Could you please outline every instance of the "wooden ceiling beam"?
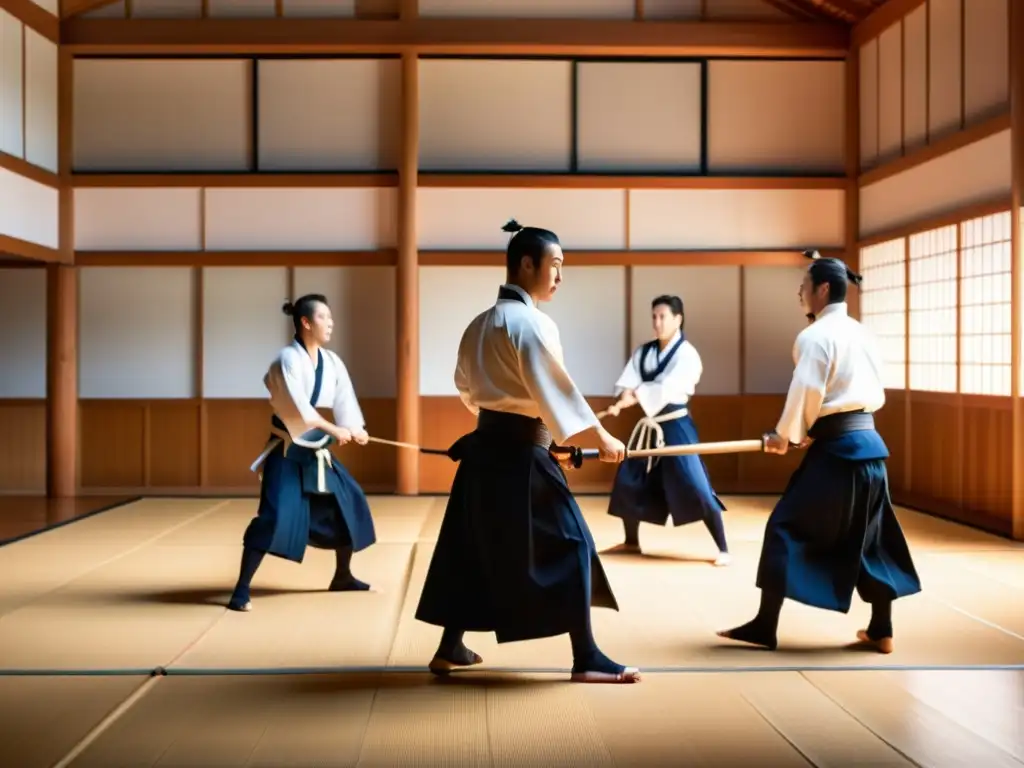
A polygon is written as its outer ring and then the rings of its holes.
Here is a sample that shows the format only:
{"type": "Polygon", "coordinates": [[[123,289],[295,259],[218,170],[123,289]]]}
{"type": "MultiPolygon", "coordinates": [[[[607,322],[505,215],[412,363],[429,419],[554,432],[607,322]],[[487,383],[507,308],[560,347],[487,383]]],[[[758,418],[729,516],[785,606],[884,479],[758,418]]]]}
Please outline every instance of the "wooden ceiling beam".
{"type": "Polygon", "coordinates": [[[61,0],[60,6],[61,16],[61,20],[88,13],[114,3],[119,0],[61,0]]]}
{"type": "Polygon", "coordinates": [[[795,57],[845,58],[849,43],[849,30],[836,24],[789,22],[644,22],[604,20],[545,20],[542,25],[530,20],[488,19],[345,20],[331,19],[87,19],[75,17],[61,23],[61,42],[75,55],[186,55],[351,54],[397,54],[410,50],[427,55],[668,56],[795,57]]]}
{"type": "Polygon", "coordinates": [[[852,28],[850,44],[852,49],[856,49],[878,36],[882,32],[924,3],[926,0],[888,0],[884,4],[880,5],[865,18],[852,28]]]}

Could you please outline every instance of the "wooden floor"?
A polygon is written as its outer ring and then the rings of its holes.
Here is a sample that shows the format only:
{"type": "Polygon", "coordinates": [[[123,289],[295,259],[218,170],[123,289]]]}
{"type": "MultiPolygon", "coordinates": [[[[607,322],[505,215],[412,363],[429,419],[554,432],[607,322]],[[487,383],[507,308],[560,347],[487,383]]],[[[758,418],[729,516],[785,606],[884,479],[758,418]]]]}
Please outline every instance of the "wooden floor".
{"type": "MultiPolygon", "coordinates": [[[[487,634],[466,638],[486,664],[442,682],[423,671],[439,633],[412,616],[443,512],[444,498],[372,498],[379,542],[354,558],[354,572],[375,586],[371,594],[324,593],[333,569],[333,554],[310,549],[302,566],[269,557],[254,581],[254,612],[240,615],[222,608],[236,577],[240,538],[256,500],[144,499],[89,516],[90,507],[65,506],[60,523],[71,514],[82,518],[0,548],[0,766],[297,766],[511,765],[1007,766],[1024,764],[1024,545],[900,509],[926,592],[895,604],[896,652],[887,657],[847,647],[868,613],[859,604],[846,616],[786,604],[775,654],[718,642],[713,631],[750,618],[759,598],[753,584],[763,524],[771,499],[728,498],[727,531],[736,561],[728,570],[709,566],[715,550],[704,528],[642,529],[645,557],[604,556],[603,560],[622,610],[594,613],[595,635],[609,656],[645,669],[644,682],[634,686],[582,686],[565,683],[571,655],[565,638],[497,646],[487,634]]],[[[618,542],[619,522],[605,515],[606,498],[582,497],[580,503],[602,550],[618,542]]],[[[39,502],[20,519],[54,520],[39,502]]],[[[0,517],[18,518],[9,499],[0,506],[0,517]]],[[[26,533],[8,520],[5,538],[26,533]]]]}

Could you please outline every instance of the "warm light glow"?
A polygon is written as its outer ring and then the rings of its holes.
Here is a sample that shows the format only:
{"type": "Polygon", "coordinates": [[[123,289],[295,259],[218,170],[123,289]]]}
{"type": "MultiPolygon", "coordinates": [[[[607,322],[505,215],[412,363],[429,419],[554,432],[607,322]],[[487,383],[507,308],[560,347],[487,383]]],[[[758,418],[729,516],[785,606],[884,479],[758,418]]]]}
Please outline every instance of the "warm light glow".
{"type": "Polygon", "coordinates": [[[860,252],[860,271],[864,279],[861,288],[861,321],[876,336],[883,364],[882,376],[884,387],[891,389],[904,389],[906,385],[906,303],[905,240],[901,238],[862,248],[860,252]]]}
{"type": "Polygon", "coordinates": [[[951,225],[911,236],[908,240],[909,249],[910,293],[909,320],[910,346],[909,384],[911,389],[941,392],[956,392],[958,384],[957,365],[957,226],[951,225]]]}
{"type": "Polygon", "coordinates": [[[1011,219],[1009,211],[972,219],[961,224],[960,377],[960,391],[964,393],[1007,396],[1011,394],[1011,219]]]}

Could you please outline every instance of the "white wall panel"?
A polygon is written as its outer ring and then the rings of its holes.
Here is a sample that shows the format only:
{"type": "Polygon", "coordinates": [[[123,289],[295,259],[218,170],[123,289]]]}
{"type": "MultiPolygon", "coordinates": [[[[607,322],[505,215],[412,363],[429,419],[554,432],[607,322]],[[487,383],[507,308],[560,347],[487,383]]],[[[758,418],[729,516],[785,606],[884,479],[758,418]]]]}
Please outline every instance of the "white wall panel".
{"type": "Polygon", "coordinates": [[[271,362],[280,349],[289,342],[293,334],[292,320],[280,311],[288,296],[288,268],[228,267],[226,268],[203,268],[203,397],[208,398],[249,398],[266,399],[269,395],[262,381],[271,362]]]}
{"type": "Polygon", "coordinates": [[[567,253],[567,263],[571,265],[571,249],[622,249],[626,247],[625,194],[624,190],[582,189],[516,189],[426,188],[417,189],[417,229],[420,249],[466,249],[505,250],[510,237],[500,229],[512,217],[521,224],[552,230],[558,235],[567,253]]]}
{"type": "Polygon", "coordinates": [[[396,239],[396,190],[389,188],[271,188],[218,188],[206,190],[206,247],[212,251],[235,250],[370,250],[395,246],[396,239]]]}
{"type": "Polygon", "coordinates": [[[424,396],[458,396],[454,383],[454,375],[459,344],[463,333],[473,318],[494,304],[497,298],[498,289],[505,281],[505,267],[420,267],[419,274],[420,394],[424,396]]]}
{"type": "Polygon", "coordinates": [[[0,359],[4,360],[0,368],[0,398],[46,398],[47,348],[47,306],[46,269],[35,269],[0,269],[0,359]]]}
{"type": "Polygon", "coordinates": [[[399,146],[401,65],[399,59],[347,59],[325,60],[296,59],[292,60],[261,60],[258,65],[259,170],[286,171],[371,171],[397,168],[399,146]]]}
{"type": "MultiPolygon", "coordinates": [[[[330,304],[334,321],[334,329],[330,346],[345,362],[358,397],[394,397],[396,393],[396,325],[395,270],[391,267],[339,267],[307,268],[295,268],[293,299],[308,293],[324,294],[330,304]]],[[[370,432],[380,431],[380,425],[369,425],[370,432]]]]}
{"type": "Polygon", "coordinates": [[[507,171],[511,170],[568,171],[571,164],[572,125],[571,63],[567,61],[489,60],[457,60],[427,59],[419,63],[420,138],[419,165],[422,170],[507,171]],[[523,111],[526,104],[533,115],[542,115],[542,119],[524,119],[523,111]]]}
{"type": "Polygon", "coordinates": [[[36,182],[4,169],[0,168],[0,233],[55,249],[58,245],[59,211],[59,193],[57,189],[36,182]]]}
{"type": "Polygon", "coordinates": [[[81,398],[135,399],[156,398],[188,398],[195,397],[193,333],[193,280],[191,268],[118,267],[118,268],[80,268],[79,331],[79,392],[81,398]]]}
{"type": "Polygon", "coordinates": [[[112,250],[193,251],[202,249],[201,190],[186,188],[76,188],[74,192],[74,224],[75,246],[76,250],[112,250]]]}
{"type": "Polygon", "coordinates": [[[902,24],[898,22],[884,31],[879,37],[878,62],[878,149],[879,161],[883,163],[902,155],[903,131],[903,63],[902,24]]]}
{"type": "Polygon", "coordinates": [[[200,18],[202,10],[202,0],[132,0],[131,11],[131,18],[200,18]]]}
{"type": "Polygon", "coordinates": [[[691,172],[700,170],[701,152],[701,65],[696,63],[591,62],[579,64],[577,80],[577,153],[579,170],[585,172],[644,171],[673,172],[691,172]]]}
{"type": "Polygon", "coordinates": [[[822,247],[841,247],[844,242],[844,190],[633,190],[630,194],[630,242],[633,249],[768,249],[822,247]]]}
{"type": "MultiPolygon", "coordinates": [[[[799,304],[798,292],[806,267],[746,267],[744,277],[745,392],[751,394],[784,393],[788,391],[794,368],[792,352],[796,337],[807,325],[807,320],[799,304]]],[[[775,424],[766,424],[765,429],[770,430],[775,424]]]]}
{"type": "Polygon", "coordinates": [[[271,18],[276,15],[275,0],[208,0],[210,17],[231,18],[271,18]]]}
{"type": "Polygon", "coordinates": [[[35,4],[55,16],[59,16],[59,0],[32,0],[35,4]]]}
{"type": "Polygon", "coordinates": [[[58,46],[31,29],[25,31],[26,98],[25,108],[26,132],[26,158],[29,162],[54,172],[58,172],[58,98],[57,91],[58,69],[58,46]]]}
{"type": "Polygon", "coordinates": [[[0,8],[0,151],[18,157],[23,157],[24,152],[23,85],[23,37],[22,24],[14,17],[0,8]]]}
{"type": "Polygon", "coordinates": [[[654,337],[651,322],[651,303],[655,297],[666,294],[680,296],[684,305],[684,329],[688,340],[694,345],[701,357],[703,373],[696,390],[697,411],[700,395],[731,395],[740,393],[740,268],[736,266],[707,267],[703,266],[675,266],[653,267],[633,267],[631,285],[631,347],[635,348],[654,337]]]}
{"type": "Polygon", "coordinates": [[[523,18],[601,18],[632,19],[634,15],[634,0],[488,0],[484,3],[479,0],[419,0],[419,15],[424,17],[523,18]]]}
{"type": "MultiPolygon", "coordinates": [[[[362,5],[355,0],[284,0],[283,7],[283,13],[284,17],[305,18],[355,17],[357,5],[362,5]]],[[[377,3],[381,5],[385,3],[377,3]]]]}
{"type": "Polygon", "coordinates": [[[869,236],[931,216],[940,215],[966,205],[988,201],[1003,195],[1009,197],[1011,180],[1010,147],[1010,130],[1002,132],[860,189],[860,236],[869,236]]]}
{"type": "Polygon", "coordinates": [[[961,0],[928,0],[929,20],[929,133],[931,140],[959,129],[961,124],[962,94],[962,53],[961,0]]]}
{"type": "Polygon", "coordinates": [[[878,153],[879,123],[878,100],[879,51],[877,38],[860,47],[859,58],[859,111],[860,159],[862,169],[876,164],[878,153]]]}
{"type": "Polygon", "coordinates": [[[623,353],[626,341],[626,292],[624,267],[573,267],[569,261],[564,272],[563,281],[551,302],[542,303],[539,308],[551,317],[557,324],[563,349],[566,369],[581,392],[588,396],[612,395],[615,383],[624,364],[623,353]]]}
{"type": "Polygon", "coordinates": [[[964,4],[964,113],[967,122],[972,122],[1009,109],[1009,24],[1008,0],[971,0],[964,4]]]}
{"type": "Polygon", "coordinates": [[[841,61],[720,61],[708,62],[708,164],[711,171],[842,171],[844,167],[845,64],[841,61]]]}
{"type": "Polygon", "coordinates": [[[907,152],[921,147],[927,142],[928,128],[928,100],[927,5],[923,4],[904,18],[903,88],[904,110],[904,147],[907,152]]]}
{"type": "Polygon", "coordinates": [[[76,59],[74,77],[74,162],[76,170],[111,171],[238,171],[250,169],[250,151],[251,62],[243,60],[174,60],[76,59]]]}

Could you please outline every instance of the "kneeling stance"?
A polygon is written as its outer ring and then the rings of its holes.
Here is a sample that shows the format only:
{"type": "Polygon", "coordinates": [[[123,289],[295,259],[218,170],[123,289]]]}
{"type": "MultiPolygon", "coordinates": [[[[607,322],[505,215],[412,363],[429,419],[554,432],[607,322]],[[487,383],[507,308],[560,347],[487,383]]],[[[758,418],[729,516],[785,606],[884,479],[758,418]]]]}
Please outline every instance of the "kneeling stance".
{"type": "Polygon", "coordinates": [[[905,538],[890,501],[886,464],[889,452],[875,428],[872,414],[885,404],[880,358],[873,338],[861,324],[848,316],[846,299],[848,276],[859,282],[840,260],[819,258],[813,253],[814,260],[804,278],[799,293],[804,310],[815,319],[797,337],[794,353],[795,370],[782,417],[768,441],[768,451],[784,455],[790,444],[810,447],[767,522],[756,584],[762,590],[760,611],[753,621],[718,635],[775,649],[779,616],[785,597],[824,610],[848,613],[855,590],[872,608],[871,622],[857,637],[885,654],[893,651],[892,601],[922,590],[905,538]]]}
{"type": "Polygon", "coordinates": [[[368,590],[369,586],[353,577],[349,566],[353,554],[376,542],[374,525],[365,495],[354,479],[329,452],[330,443],[368,442],[362,415],[346,368],[336,353],[324,348],[334,330],[331,312],[323,295],[307,295],[283,308],[294,319],[295,339],[280,352],[264,378],[273,412],[270,441],[252,469],[262,469],[261,490],[258,512],[244,533],[240,575],[228,607],[242,611],[250,610],[250,581],[267,553],[295,562],[302,562],[307,545],[336,551],[336,571],[329,588],[333,591],[368,590]],[[335,424],[319,416],[316,407],[332,407],[335,424]]]}

